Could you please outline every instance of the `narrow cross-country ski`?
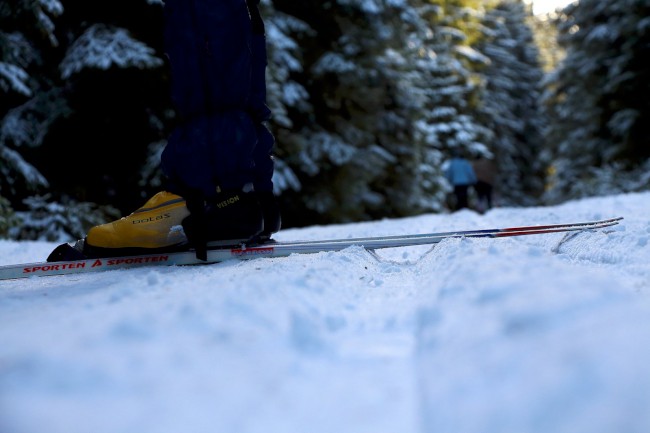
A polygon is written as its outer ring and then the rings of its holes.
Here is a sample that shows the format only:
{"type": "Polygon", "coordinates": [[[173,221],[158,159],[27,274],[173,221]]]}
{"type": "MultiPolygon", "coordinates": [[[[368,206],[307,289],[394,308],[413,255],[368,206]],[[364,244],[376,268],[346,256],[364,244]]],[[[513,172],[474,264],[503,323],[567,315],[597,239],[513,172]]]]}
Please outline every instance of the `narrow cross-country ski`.
{"type": "Polygon", "coordinates": [[[618,224],[623,218],[618,217],[602,220],[559,224],[443,232],[344,239],[306,241],[278,242],[255,246],[237,246],[208,250],[207,261],[197,259],[194,250],[182,252],[148,254],[132,256],[84,259],[80,260],[28,263],[0,266],[0,280],[95,272],[149,266],[179,266],[211,264],[233,259],[284,257],[294,254],[306,254],[330,251],[339,251],[352,246],[360,246],[369,250],[435,244],[450,238],[493,238],[601,229],[618,224]]]}

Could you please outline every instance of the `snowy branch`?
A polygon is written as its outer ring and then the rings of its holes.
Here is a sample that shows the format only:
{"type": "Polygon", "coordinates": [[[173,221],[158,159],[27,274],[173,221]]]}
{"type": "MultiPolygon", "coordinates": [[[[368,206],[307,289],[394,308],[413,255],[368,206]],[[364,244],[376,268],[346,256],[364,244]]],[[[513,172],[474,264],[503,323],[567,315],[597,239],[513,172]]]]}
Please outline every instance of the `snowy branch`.
{"type": "Polygon", "coordinates": [[[6,91],[13,90],[25,96],[31,96],[32,92],[26,83],[30,77],[25,70],[17,66],[3,62],[0,62],[0,88],[6,91]]]}
{"type": "Polygon", "coordinates": [[[97,24],[88,28],[70,47],[60,66],[61,76],[65,79],[86,68],[108,69],[113,66],[120,68],[134,67],[139,68],[154,68],[162,65],[163,61],[154,55],[154,50],[145,44],[132,38],[126,29],[109,27],[101,24],[97,24]]]}

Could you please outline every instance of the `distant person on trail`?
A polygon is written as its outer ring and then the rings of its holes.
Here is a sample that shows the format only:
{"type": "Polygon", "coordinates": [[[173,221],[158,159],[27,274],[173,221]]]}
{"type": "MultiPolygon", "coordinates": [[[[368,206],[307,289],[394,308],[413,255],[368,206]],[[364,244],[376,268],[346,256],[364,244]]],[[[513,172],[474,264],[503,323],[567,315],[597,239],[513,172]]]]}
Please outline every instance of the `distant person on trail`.
{"type": "MultiPolygon", "coordinates": [[[[272,177],[274,168],[271,152],[274,145],[274,138],[263,122],[269,120],[271,113],[266,103],[266,87],[265,74],[267,63],[265,29],[258,8],[259,0],[166,0],[164,4],[165,22],[164,41],[171,74],[171,94],[180,122],[170,136],[161,158],[162,169],[167,181],[163,191],[156,194],[139,209],[119,220],[91,228],[86,237],[74,247],[85,257],[101,257],[195,249],[198,257],[205,260],[208,244],[236,245],[267,242],[281,227],[280,211],[273,193],[272,177]]],[[[69,256],[56,256],[52,253],[50,260],[68,260],[69,256]]]]}
{"type": "Polygon", "coordinates": [[[496,168],[493,160],[482,155],[479,156],[472,164],[473,168],[476,175],[477,181],[474,187],[477,195],[478,205],[480,212],[485,212],[493,207],[493,186],[495,182],[496,174],[496,168]]]}
{"type": "Polygon", "coordinates": [[[455,203],[454,210],[458,210],[469,207],[468,198],[468,188],[476,184],[476,176],[472,167],[468,160],[460,156],[460,152],[454,151],[452,154],[452,158],[446,168],[445,173],[446,178],[454,188],[455,203]]]}

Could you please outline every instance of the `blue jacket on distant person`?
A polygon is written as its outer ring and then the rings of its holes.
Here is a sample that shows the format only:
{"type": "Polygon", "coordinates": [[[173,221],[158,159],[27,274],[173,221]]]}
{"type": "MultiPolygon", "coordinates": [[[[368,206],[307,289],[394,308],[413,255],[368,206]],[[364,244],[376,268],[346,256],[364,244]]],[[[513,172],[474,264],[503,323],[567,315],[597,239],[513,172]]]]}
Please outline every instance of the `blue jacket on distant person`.
{"type": "Polygon", "coordinates": [[[468,196],[468,191],[469,187],[476,184],[477,180],[474,170],[469,161],[455,154],[454,155],[445,168],[445,175],[447,179],[452,185],[454,189],[455,201],[453,208],[457,210],[469,207],[468,196]]]}
{"type": "Polygon", "coordinates": [[[469,161],[462,157],[454,156],[448,165],[445,171],[445,175],[449,182],[454,186],[466,186],[473,185],[478,181],[472,166],[469,161]]]}

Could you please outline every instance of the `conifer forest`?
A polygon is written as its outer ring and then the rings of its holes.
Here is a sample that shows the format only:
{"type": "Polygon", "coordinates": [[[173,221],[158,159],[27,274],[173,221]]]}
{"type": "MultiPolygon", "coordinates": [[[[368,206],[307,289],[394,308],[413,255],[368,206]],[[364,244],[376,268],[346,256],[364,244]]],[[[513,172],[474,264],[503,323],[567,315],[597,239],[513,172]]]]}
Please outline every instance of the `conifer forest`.
{"type": "MultiPolygon", "coordinates": [[[[267,99],[273,114],[268,126],[275,137],[275,191],[281,203],[284,227],[363,221],[449,211],[450,188],[442,168],[453,152],[471,159],[488,156],[498,167],[495,195],[496,206],[544,206],[579,198],[650,189],[650,0],[579,0],[552,14],[536,17],[524,0],[262,0],[260,7],[265,20],[268,52],[267,99]]],[[[131,213],[164,186],[158,160],[177,117],[169,96],[169,71],[162,45],[163,7],[162,0],[3,0],[0,4],[0,239],[67,241],[82,237],[89,227],[131,213]]]]}

